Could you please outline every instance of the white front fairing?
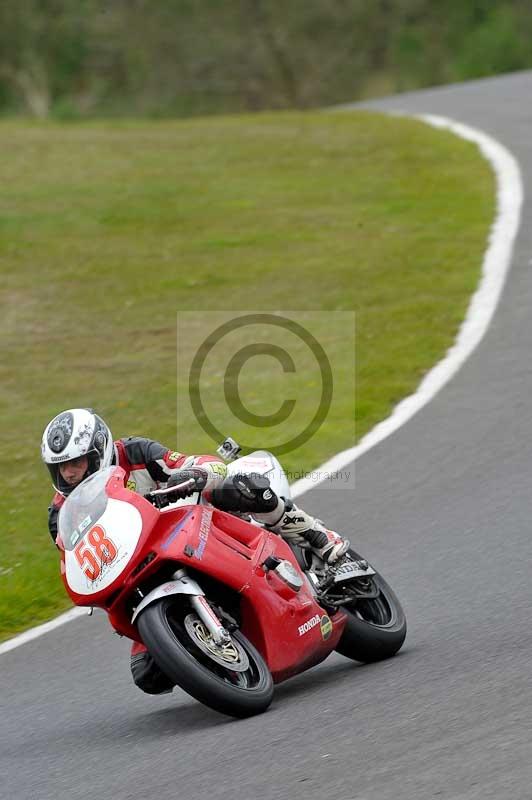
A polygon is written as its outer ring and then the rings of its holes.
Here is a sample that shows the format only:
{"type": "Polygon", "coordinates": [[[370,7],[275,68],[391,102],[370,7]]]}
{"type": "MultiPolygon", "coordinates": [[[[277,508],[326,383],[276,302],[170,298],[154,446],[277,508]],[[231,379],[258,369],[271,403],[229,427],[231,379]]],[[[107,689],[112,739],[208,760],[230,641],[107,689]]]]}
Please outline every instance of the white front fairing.
{"type": "Polygon", "coordinates": [[[135,507],[124,501],[108,498],[105,510],[97,521],[93,520],[79,538],[74,549],[65,549],[65,576],[68,585],[73,592],[82,595],[89,595],[99,592],[112,584],[124,570],[133,556],[142,531],[142,518],[140,513],[135,507]],[[102,541],[111,543],[102,545],[107,558],[103,559],[99,553],[102,541]],[[90,577],[90,572],[98,572],[94,578],[90,577]],[[96,568],[92,559],[96,559],[96,568]],[[97,529],[97,536],[93,533],[97,529]]]}

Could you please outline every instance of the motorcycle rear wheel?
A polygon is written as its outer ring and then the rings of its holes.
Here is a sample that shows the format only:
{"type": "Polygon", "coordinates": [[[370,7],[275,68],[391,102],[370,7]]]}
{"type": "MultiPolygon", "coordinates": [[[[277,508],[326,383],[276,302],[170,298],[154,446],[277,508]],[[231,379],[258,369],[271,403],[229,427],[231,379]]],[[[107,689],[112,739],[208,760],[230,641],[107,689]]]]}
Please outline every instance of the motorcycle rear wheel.
{"type": "MultiPolygon", "coordinates": [[[[403,645],[407,630],[405,614],[397,597],[383,577],[377,572],[373,579],[380,592],[376,598],[359,600],[341,607],[348,617],[345,629],[335,650],[348,658],[364,663],[370,663],[386,659],[395,655],[403,645]]],[[[355,559],[360,560],[360,555],[351,550],[349,552],[355,559]]]]}
{"type": "Polygon", "coordinates": [[[194,698],[220,713],[241,718],[261,713],[267,709],[273,697],[273,683],[271,675],[261,655],[247,639],[237,630],[231,633],[232,644],[228,648],[226,668],[223,656],[210,657],[208,638],[202,624],[187,606],[182,596],[175,595],[162,598],[148,606],[138,618],[138,628],[144,643],[157,664],[171,680],[194,698]],[[199,631],[195,640],[193,630],[199,631]]]}

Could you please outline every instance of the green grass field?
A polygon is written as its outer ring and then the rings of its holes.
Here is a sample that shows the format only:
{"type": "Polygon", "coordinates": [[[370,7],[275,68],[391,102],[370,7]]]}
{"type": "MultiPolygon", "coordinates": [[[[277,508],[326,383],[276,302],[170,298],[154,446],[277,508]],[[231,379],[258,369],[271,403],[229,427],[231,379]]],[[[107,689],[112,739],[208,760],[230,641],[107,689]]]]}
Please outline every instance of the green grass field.
{"type": "MultiPolygon", "coordinates": [[[[0,540],[0,639],[41,621],[70,606],[59,578],[58,557],[47,532],[46,511],[51,494],[48,474],[40,461],[40,437],[48,419],[63,408],[92,405],[108,421],[116,437],[131,434],[148,435],[184,452],[210,452],[215,447],[193,418],[176,416],[176,407],[184,406],[185,383],[176,377],[176,317],[179,310],[203,312],[241,310],[330,312],[331,325],[320,332],[344,367],[335,374],[335,410],[308,444],[283,457],[289,469],[316,466],[330,455],[353,444],[419,383],[420,378],[444,353],[453,340],[477,281],[494,209],[494,178],[473,145],[414,121],[361,113],[286,113],[172,122],[124,122],[60,125],[5,122],[0,125],[0,262],[2,266],[1,365],[2,457],[1,462],[3,535],[0,540]],[[352,364],[352,336],[343,336],[332,312],[356,311],[356,365],[352,364]],[[350,387],[356,369],[356,408],[350,387]]],[[[283,376],[273,359],[257,375],[243,374],[244,384],[258,389],[250,401],[256,413],[271,413],[283,376]]],[[[227,415],[222,401],[212,400],[220,427],[238,438],[242,431],[227,415]]],[[[287,429],[302,423],[296,414],[287,429]]]]}

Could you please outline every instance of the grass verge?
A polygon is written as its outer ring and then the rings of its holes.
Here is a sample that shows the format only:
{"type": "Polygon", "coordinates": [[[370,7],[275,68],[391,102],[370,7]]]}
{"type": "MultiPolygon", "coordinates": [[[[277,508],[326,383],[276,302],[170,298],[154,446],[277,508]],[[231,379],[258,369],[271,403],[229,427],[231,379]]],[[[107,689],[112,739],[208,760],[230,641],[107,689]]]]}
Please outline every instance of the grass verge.
{"type": "MultiPolygon", "coordinates": [[[[473,145],[414,121],[363,113],[296,114],[286,113],[175,122],[121,122],[72,125],[3,123],[0,127],[0,252],[3,310],[0,327],[3,350],[0,391],[3,432],[0,562],[0,639],[42,621],[70,605],[59,579],[57,555],[48,537],[45,517],[51,489],[39,458],[39,438],[48,419],[64,407],[92,405],[106,418],[115,435],[148,435],[184,452],[210,452],[214,445],[193,419],[175,420],[185,386],[176,380],[176,311],[290,310],[356,313],[356,397],[341,388],[352,380],[352,340],[332,323],[328,335],[343,371],[335,374],[337,405],[310,442],[283,458],[289,469],[311,468],[364,434],[415,386],[453,340],[477,281],[494,209],[494,176],[473,145]]],[[[254,412],[270,413],[284,377],[272,359],[262,366],[254,412]]],[[[224,407],[219,402],[220,426],[227,431],[224,407]]],[[[237,437],[242,433],[233,421],[229,430],[237,437]]]]}

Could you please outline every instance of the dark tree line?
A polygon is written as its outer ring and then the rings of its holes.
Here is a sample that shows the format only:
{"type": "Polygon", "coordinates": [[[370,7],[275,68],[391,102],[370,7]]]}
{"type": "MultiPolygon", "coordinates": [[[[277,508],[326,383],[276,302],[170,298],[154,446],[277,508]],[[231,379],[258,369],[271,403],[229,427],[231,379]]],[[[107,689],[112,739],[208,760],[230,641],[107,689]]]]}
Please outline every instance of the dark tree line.
{"type": "Polygon", "coordinates": [[[440,3],[426,0],[193,0],[0,0],[0,112],[71,117],[90,115],[181,115],[270,108],[300,108],[317,107],[373,95],[484,76],[532,66],[532,12],[529,0],[446,0],[440,3]]]}

